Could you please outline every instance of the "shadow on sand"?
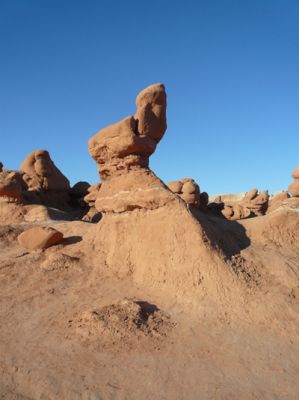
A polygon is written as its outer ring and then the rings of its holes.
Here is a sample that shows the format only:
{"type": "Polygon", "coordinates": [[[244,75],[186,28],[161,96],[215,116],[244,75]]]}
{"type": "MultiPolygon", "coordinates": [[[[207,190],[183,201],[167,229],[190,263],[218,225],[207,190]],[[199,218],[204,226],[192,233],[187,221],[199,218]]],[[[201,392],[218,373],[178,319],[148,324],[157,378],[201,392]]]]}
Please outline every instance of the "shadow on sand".
{"type": "Polygon", "coordinates": [[[232,221],[228,220],[223,217],[207,214],[197,210],[193,210],[189,209],[193,215],[199,222],[212,245],[219,248],[224,254],[227,259],[229,259],[235,255],[240,254],[240,251],[250,246],[251,242],[249,238],[246,233],[246,231],[242,224],[237,221],[232,221]]]}

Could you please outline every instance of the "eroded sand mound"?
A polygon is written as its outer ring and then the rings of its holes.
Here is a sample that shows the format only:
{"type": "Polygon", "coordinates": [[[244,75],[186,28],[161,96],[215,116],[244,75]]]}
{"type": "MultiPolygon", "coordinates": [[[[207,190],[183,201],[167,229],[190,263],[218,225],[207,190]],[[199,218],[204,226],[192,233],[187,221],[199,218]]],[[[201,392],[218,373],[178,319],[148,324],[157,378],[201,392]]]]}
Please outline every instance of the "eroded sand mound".
{"type": "Polygon", "coordinates": [[[69,320],[69,327],[75,327],[76,333],[82,337],[85,343],[103,349],[113,351],[127,351],[137,346],[148,350],[161,347],[166,339],[170,337],[171,329],[176,325],[171,320],[170,315],[157,308],[158,307],[145,301],[126,299],[112,304],[88,311],[84,312],[73,320],[69,320]]]}

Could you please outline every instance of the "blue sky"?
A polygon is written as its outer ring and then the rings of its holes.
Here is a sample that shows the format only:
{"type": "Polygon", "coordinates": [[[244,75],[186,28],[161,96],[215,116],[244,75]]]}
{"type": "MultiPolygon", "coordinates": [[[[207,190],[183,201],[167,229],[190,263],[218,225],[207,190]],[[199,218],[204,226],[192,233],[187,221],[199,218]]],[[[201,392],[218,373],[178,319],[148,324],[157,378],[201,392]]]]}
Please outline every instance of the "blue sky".
{"type": "Polygon", "coordinates": [[[1,160],[6,168],[17,169],[25,156],[36,148],[46,148],[56,164],[73,184],[79,180],[98,181],[96,165],[87,152],[87,141],[96,131],[135,112],[135,98],[137,93],[147,85],[158,82],[165,83],[168,95],[168,129],[150,162],[151,167],[165,182],[185,177],[192,177],[210,194],[240,192],[256,187],[274,192],[286,188],[291,181],[290,174],[299,161],[299,0],[214,0],[208,1],[138,0],[0,0],[0,106],[1,160]]]}

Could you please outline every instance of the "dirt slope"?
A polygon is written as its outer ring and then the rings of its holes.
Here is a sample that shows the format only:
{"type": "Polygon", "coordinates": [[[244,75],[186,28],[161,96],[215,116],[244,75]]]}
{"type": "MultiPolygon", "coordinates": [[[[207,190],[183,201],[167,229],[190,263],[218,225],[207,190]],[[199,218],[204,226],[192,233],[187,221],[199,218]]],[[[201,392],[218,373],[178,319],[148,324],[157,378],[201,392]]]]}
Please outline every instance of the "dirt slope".
{"type": "Polygon", "coordinates": [[[229,221],[199,213],[193,215],[180,203],[152,211],[136,210],[132,212],[106,216],[97,224],[50,221],[46,224],[62,231],[65,237],[64,243],[41,252],[29,253],[18,245],[16,238],[19,233],[35,223],[0,226],[0,313],[0,392],[3,399],[256,399],[297,399],[299,394],[299,317],[299,249],[298,242],[299,214],[297,209],[279,209],[268,215],[238,222],[229,221]]]}

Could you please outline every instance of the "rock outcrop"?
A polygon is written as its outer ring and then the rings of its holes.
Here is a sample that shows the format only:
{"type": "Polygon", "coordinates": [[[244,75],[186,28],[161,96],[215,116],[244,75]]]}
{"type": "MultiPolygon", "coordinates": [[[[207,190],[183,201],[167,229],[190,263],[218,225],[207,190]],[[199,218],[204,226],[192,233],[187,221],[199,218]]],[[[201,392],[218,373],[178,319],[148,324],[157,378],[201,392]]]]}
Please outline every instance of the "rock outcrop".
{"type": "Polygon", "coordinates": [[[209,197],[207,192],[200,192],[200,188],[193,178],[184,178],[179,180],[167,183],[167,185],[171,191],[179,196],[191,207],[202,209],[200,210],[205,211],[209,201],[209,197]]]}
{"type": "Polygon", "coordinates": [[[98,164],[98,168],[102,183],[95,204],[96,209],[101,212],[123,212],[139,208],[154,209],[164,205],[175,198],[163,182],[159,180],[149,168],[149,157],[155,150],[158,143],[162,138],[166,129],[166,92],[163,84],[155,84],[145,89],[137,96],[136,103],[137,108],[135,117],[129,116],[122,120],[101,130],[89,140],[89,152],[98,164]]]}
{"type": "Polygon", "coordinates": [[[178,195],[189,205],[195,207],[199,207],[200,203],[200,189],[198,184],[191,178],[185,178],[183,179],[169,182],[167,185],[172,192],[178,195]]]}
{"type": "Polygon", "coordinates": [[[289,185],[288,189],[292,196],[295,197],[299,197],[299,164],[292,173],[292,177],[294,178],[294,182],[289,185]]]}
{"type": "Polygon", "coordinates": [[[20,170],[23,175],[23,179],[28,187],[27,191],[23,193],[24,201],[27,204],[40,204],[47,207],[51,207],[68,212],[72,212],[72,208],[70,205],[70,186],[69,181],[56,166],[49,155],[48,151],[44,150],[37,150],[30,153],[21,164],[20,170]]]}
{"type": "Polygon", "coordinates": [[[230,220],[237,220],[246,218],[250,217],[266,215],[265,214],[268,208],[269,198],[268,191],[258,192],[258,189],[254,188],[245,194],[243,197],[230,195],[217,196],[214,200],[214,202],[209,205],[209,209],[217,212],[221,212],[224,217],[230,220]],[[228,200],[235,197],[237,200],[228,200]]]}
{"type": "Polygon", "coordinates": [[[69,190],[70,186],[69,181],[61,172],[55,165],[49,155],[48,151],[44,150],[37,150],[30,153],[25,159],[22,163],[20,167],[20,171],[24,173],[23,178],[27,184],[30,190],[38,190],[42,189],[52,191],[65,191],[69,190]]]}

